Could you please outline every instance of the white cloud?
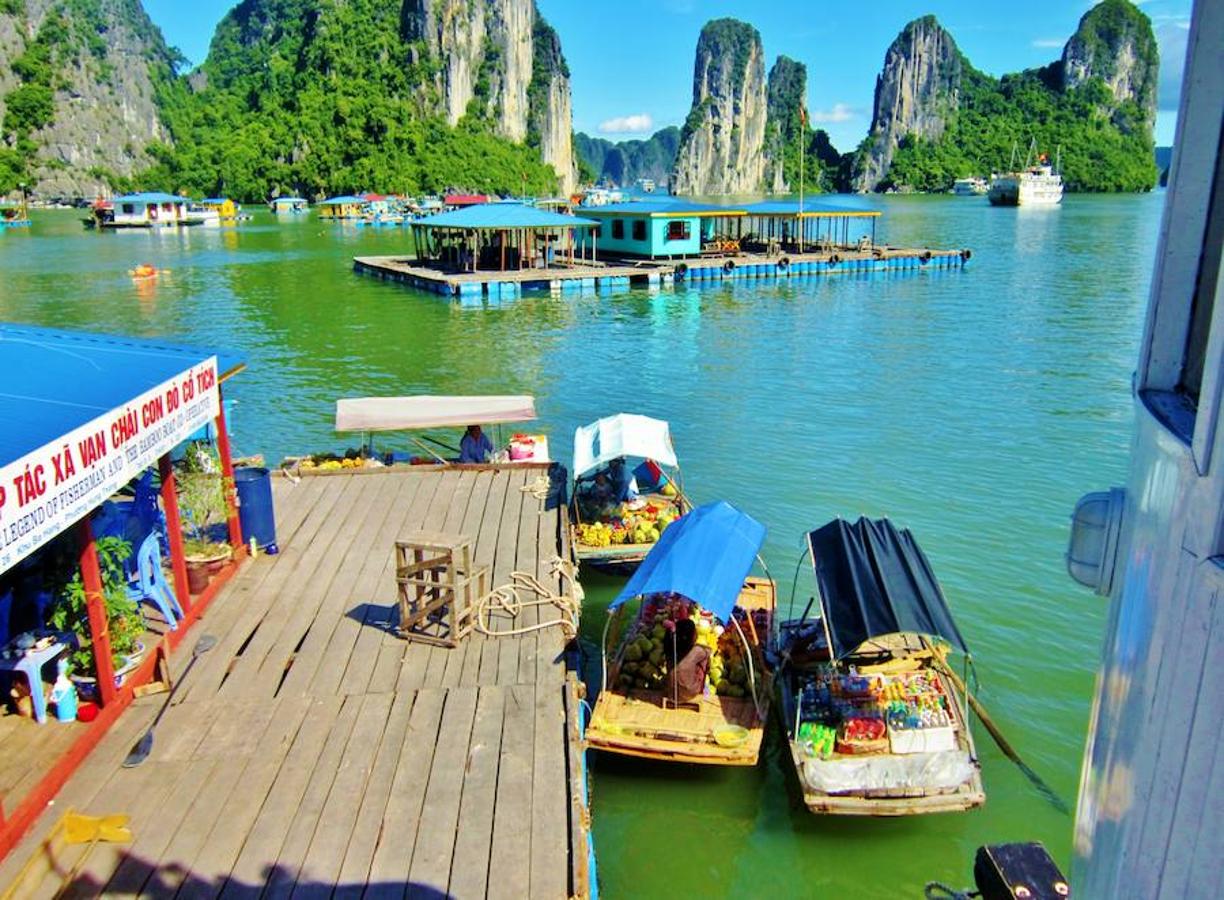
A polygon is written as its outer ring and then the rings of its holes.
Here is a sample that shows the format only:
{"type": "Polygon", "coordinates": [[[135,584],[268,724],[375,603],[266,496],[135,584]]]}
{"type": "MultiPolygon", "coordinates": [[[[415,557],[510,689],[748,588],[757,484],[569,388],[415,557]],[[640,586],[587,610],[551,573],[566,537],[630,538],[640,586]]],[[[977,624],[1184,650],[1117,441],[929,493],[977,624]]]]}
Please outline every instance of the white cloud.
{"type": "Polygon", "coordinates": [[[1032,40],[1031,45],[1036,48],[1063,48],[1065,43],[1064,39],[1052,38],[1040,38],[1032,40]]]}
{"type": "Polygon", "coordinates": [[[653,120],[649,114],[641,113],[607,119],[599,124],[598,129],[601,133],[613,134],[636,133],[646,133],[651,131],[653,127],[653,120]]]}
{"type": "Polygon", "coordinates": [[[811,114],[811,121],[818,123],[842,123],[858,117],[858,111],[846,103],[835,103],[830,110],[814,110],[811,114]]]}

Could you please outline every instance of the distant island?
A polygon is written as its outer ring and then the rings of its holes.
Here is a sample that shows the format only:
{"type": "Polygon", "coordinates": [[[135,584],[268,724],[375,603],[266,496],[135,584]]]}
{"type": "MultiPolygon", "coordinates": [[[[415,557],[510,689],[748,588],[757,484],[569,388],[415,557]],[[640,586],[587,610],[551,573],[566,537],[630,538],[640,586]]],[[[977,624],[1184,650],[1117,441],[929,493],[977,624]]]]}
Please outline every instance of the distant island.
{"type": "Polygon", "coordinates": [[[626,185],[645,178],[687,194],[788,193],[798,189],[800,150],[805,158],[805,191],[943,191],[959,178],[1005,169],[1035,141],[1041,151],[1059,157],[1069,191],[1135,191],[1153,188],[1160,173],[1153,141],[1158,54],[1150,20],[1128,0],[1105,0],[1086,12],[1058,61],[996,79],[975,69],[932,16],[907,23],[884,56],[868,135],[854,151],[839,154],[824,131],[812,128],[803,109],[808,74],[804,64],[780,55],[768,68],[760,34],[750,24],[727,18],[707,22],[696,44],[692,106],[684,122],[643,139],[616,143],[572,131],[570,75],[559,37],[529,0],[414,0],[408,4],[374,0],[242,0],[219,23],[204,64],[191,71],[136,0],[0,0],[0,195],[25,184],[45,197],[87,197],[120,190],[150,188],[255,201],[281,195],[320,196],[369,190],[414,193],[459,189],[501,194],[569,194],[578,184],[604,180],[626,185]]]}

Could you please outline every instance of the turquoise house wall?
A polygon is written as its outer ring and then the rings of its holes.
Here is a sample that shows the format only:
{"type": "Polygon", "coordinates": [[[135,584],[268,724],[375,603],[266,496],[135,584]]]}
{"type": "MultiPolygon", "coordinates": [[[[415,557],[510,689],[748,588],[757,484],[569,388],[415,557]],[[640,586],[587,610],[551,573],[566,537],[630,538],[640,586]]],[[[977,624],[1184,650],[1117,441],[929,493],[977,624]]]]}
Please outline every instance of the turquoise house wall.
{"type": "Polygon", "coordinates": [[[602,224],[597,246],[600,251],[654,257],[696,255],[700,253],[701,229],[700,217],[695,216],[653,217],[646,215],[631,215],[622,213],[615,215],[600,215],[597,209],[582,213],[596,219],[602,224]],[[685,239],[668,240],[668,225],[676,221],[687,223],[689,236],[685,239]],[[634,221],[646,223],[646,240],[633,240],[634,221]],[[612,222],[618,219],[624,223],[624,238],[612,238],[612,222]]]}

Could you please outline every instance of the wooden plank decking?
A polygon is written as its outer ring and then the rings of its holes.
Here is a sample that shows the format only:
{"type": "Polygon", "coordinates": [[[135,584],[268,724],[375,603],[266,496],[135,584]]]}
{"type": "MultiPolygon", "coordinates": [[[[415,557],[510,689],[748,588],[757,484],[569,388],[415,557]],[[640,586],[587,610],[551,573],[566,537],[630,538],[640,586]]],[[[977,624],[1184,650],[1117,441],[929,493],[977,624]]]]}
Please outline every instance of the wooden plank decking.
{"type": "MultiPolygon", "coordinates": [[[[216,648],[200,658],[159,726],[153,755],[138,769],[122,769],[118,764],[152,717],[161,698],[138,700],[62,791],[56,803],[0,867],[0,884],[19,886],[19,897],[83,896],[226,897],[566,897],[586,894],[586,830],[574,679],[566,671],[560,627],[515,637],[472,636],[455,650],[402,641],[388,630],[396,620],[392,545],[396,535],[419,528],[472,534],[477,562],[491,566],[493,585],[505,583],[517,568],[559,586],[549,563],[569,551],[560,473],[554,471],[547,498],[540,500],[542,469],[488,468],[457,471],[394,470],[372,477],[345,476],[275,481],[280,555],[250,561],[216,599],[194,632],[218,637],[216,648]],[[130,815],[134,843],[46,849],[41,842],[60,812],[70,807],[89,813],[130,815]]],[[[498,627],[530,624],[553,615],[532,610],[498,627]]],[[[195,635],[171,659],[175,671],[183,670],[195,635]]]]}

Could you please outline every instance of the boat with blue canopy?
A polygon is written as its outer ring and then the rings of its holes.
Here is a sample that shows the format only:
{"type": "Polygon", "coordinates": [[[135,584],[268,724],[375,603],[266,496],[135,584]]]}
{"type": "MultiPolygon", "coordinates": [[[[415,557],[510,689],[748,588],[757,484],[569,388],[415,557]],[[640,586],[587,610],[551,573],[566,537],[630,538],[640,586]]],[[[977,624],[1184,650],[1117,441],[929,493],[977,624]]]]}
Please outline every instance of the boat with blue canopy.
{"type": "Polygon", "coordinates": [[[722,501],[700,506],[668,527],[610,606],[602,642],[602,681],[586,732],[587,745],[607,752],[659,760],[718,765],[753,765],[758,761],[772,691],[767,652],[772,643],[776,594],[772,579],[749,574],[761,561],[758,553],[766,535],[764,525],[722,501]]]}
{"type": "Polygon", "coordinates": [[[808,619],[815,597],[800,616],[780,625],[778,686],[782,722],[805,803],[812,812],[825,814],[891,816],[968,810],[986,802],[980,768],[963,698],[947,662],[949,652],[969,653],[928,560],[912,534],[888,521],[863,518],[853,522],[838,518],[809,533],[806,540],[818,587],[819,618],[808,619]]]}
{"type": "Polygon", "coordinates": [[[579,561],[610,572],[628,574],[642,562],[663,532],[693,508],[682,489],[680,469],[667,422],[642,415],[619,413],[575,429],[573,457],[574,484],[570,512],[573,523],[575,555],[579,561]]]}

